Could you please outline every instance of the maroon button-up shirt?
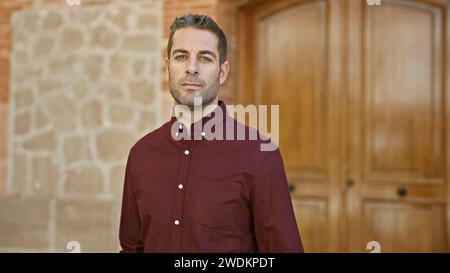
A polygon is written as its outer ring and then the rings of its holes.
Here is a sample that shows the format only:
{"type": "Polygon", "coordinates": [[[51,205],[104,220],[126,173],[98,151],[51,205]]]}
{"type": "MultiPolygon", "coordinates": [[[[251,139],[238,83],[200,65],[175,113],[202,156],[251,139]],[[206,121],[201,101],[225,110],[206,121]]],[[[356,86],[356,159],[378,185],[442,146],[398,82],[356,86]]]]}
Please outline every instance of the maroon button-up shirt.
{"type": "Polygon", "coordinates": [[[177,128],[178,123],[175,117],[157,129],[140,139],[130,150],[126,170],[120,226],[120,241],[123,252],[304,252],[295,219],[282,159],[279,150],[269,151],[261,151],[261,140],[226,140],[225,134],[230,125],[234,126],[234,137],[239,128],[244,128],[248,133],[252,130],[229,116],[224,103],[221,101],[210,117],[206,117],[191,126],[191,133],[195,126],[203,125],[214,116],[217,111],[222,111],[224,117],[216,124],[223,127],[224,140],[190,139],[175,140],[172,136],[173,128],[177,128]]]}

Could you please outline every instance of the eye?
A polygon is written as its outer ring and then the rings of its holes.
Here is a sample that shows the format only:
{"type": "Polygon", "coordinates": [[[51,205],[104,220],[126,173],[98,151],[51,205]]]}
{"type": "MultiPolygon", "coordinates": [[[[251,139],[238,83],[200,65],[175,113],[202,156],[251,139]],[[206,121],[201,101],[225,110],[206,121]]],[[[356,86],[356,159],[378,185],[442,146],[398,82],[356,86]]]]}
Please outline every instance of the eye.
{"type": "Polygon", "coordinates": [[[200,59],[202,62],[211,62],[212,61],[209,57],[203,56],[201,56],[200,59]]]}
{"type": "Polygon", "coordinates": [[[184,55],[177,55],[179,56],[175,56],[175,60],[180,61],[182,61],[186,59],[186,56],[184,55]]]}

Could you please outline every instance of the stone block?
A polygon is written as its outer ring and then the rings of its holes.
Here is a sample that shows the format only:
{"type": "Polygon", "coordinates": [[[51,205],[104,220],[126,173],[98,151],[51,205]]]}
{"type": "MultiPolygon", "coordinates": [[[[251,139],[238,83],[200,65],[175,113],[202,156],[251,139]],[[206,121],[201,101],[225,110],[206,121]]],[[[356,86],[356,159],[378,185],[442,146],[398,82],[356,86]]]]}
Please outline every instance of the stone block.
{"type": "Polygon", "coordinates": [[[101,131],[96,137],[96,141],[97,153],[100,159],[105,161],[116,160],[122,160],[126,158],[131,147],[134,143],[136,139],[133,133],[125,129],[119,129],[111,128],[101,131]]]}
{"type": "Polygon", "coordinates": [[[67,171],[66,175],[66,179],[64,189],[65,194],[73,195],[81,195],[79,196],[88,195],[95,195],[101,193],[103,190],[103,183],[104,179],[101,172],[97,167],[91,166],[83,166],[85,165],[67,171]]]}
{"type": "Polygon", "coordinates": [[[32,198],[22,199],[11,197],[6,198],[0,198],[0,250],[37,251],[48,251],[50,246],[50,236],[49,232],[50,222],[50,204],[51,200],[47,198],[32,198]]]}
{"type": "Polygon", "coordinates": [[[79,241],[81,248],[81,252],[117,252],[116,243],[118,239],[118,235],[114,231],[113,223],[115,214],[114,205],[113,201],[89,200],[58,200],[56,207],[56,252],[67,252],[66,246],[69,241],[79,241]]]}

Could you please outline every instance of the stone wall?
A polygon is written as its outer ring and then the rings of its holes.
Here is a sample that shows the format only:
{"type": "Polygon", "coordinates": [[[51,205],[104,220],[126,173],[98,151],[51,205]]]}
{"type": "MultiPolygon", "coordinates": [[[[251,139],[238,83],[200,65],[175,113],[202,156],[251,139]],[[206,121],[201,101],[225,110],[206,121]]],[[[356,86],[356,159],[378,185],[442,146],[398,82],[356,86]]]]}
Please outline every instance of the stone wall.
{"type": "Polygon", "coordinates": [[[118,224],[125,164],[128,150],[136,140],[162,123],[161,104],[163,93],[161,92],[163,39],[163,1],[153,0],[142,3],[122,3],[72,7],[66,6],[27,9],[13,14],[11,23],[12,35],[12,53],[10,61],[10,76],[8,152],[8,175],[6,197],[0,199],[0,251],[66,251],[66,244],[70,241],[80,241],[82,251],[109,251],[114,252],[118,250],[118,224]]]}
{"type": "Polygon", "coordinates": [[[64,251],[68,241],[79,240],[83,251],[114,251],[118,250],[117,231],[125,157],[132,142],[168,119],[172,103],[162,60],[165,56],[169,26],[175,17],[190,12],[210,15],[222,26],[228,37],[231,69],[228,81],[221,89],[219,97],[229,103],[234,103],[234,83],[236,43],[236,7],[248,1],[236,0],[80,0],[81,6],[68,6],[67,0],[1,0],[0,6],[0,251],[64,251]]]}

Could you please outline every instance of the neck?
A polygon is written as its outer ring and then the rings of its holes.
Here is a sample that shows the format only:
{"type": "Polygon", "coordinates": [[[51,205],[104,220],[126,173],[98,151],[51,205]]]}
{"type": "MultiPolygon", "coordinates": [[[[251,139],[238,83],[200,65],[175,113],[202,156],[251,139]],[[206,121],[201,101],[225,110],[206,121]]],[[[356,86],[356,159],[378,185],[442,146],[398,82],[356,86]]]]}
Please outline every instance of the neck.
{"type": "MultiPolygon", "coordinates": [[[[192,108],[184,107],[180,109],[186,109],[181,111],[181,115],[177,117],[177,121],[181,123],[182,123],[189,131],[192,124],[195,123],[200,120],[204,117],[208,115],[215,110],[215,109],[218,105],[218,98],[216,97],[212,102],[206,105],[196,107],[192,108]]],[[[177,105],[175,102],[174,107],[177,105]]]]}

